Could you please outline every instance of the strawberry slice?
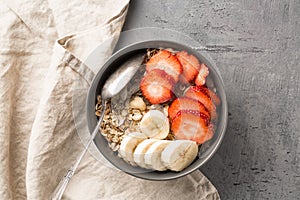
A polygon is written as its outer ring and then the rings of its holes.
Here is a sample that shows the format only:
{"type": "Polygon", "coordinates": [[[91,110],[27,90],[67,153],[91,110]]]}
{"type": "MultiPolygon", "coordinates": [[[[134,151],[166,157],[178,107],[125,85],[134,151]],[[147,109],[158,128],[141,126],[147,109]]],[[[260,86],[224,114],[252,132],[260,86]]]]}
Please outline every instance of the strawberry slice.
{"type": "Polygon", "coordinates": [[[159,52],[152,56],[148,62],[146,64],[146,71],[148,72],[154,69],[159,69],[163,70],[168,74],[174,78],[175,82],[177,82],[179,78],[179,76],[182,72],[182,67],[176,56],[174,55],[170,52],[166,50],[160,50],[159,52]]]}
{"type": "Polygon", "coordinates": [[[206,81],[206,77],[208,76],[209,72],[209,70],[206,65],[202,63],[200,67],[199,72],[195,80],[195,84],[198,86],[200,86],[204,85],[206,81]]]}
{"type": "Polygon", "coordinates": [[[172,77],[168,75],[165,71],[158,69],[154,69],[146,73],[146,74],[142,79],[140,84],[140,88],[145,98],[152,104],[156,104],[163,103],[169,100],[173,97],[172,88],[173,90],[174,81],[172,77]]]}
{"type": "Polygon", "coordinates": [[[208,111],[202,103],[196,100],[190,98],[182,97],[180,98],[178,98],[173,101],[168,110],[168,113],[171,120],[173,120],[179,111],[184,110],[192,110],[200,112],[204,114],[210,119],[210,115],[208,111]]]}
{"type": "Polygon", "coordinates": [[[200,64],[198,60],[195,56],[191,55],[184,51],[182,51],[177,53],[176,52],[176,56],[182,65],[183,71],[182,75],[180,77],[181,82],[185,83],[188,82],[192,82],[195,78],[197,75],[200,68],[200,64]]]}
{"type": "Polygon", "coordinates": [[[193,98],[191,99],[197,100],[203,104],[209,112],[212,120],[217,118],[216,107],[209,96],[208,96],[203,88],[205,87],[195,86],[190,86],[187,91],[186,90],[185,97],[193,98]]]}
{"type": "Polygon", "coordinates": [[[201,144],[208,140],[212,138],[213,134],[213,126],[209,121],[207,117],[207,116],[200,112],[187,110],[183,110],[185,111],[179,111],[175,118],[173,119],[171,127],[176,139],[181,140],[190,140],[195,141],[198,143],[196,144],[201,144]]]}
{"type": "Polygon", "coordinates": [[[218,105],[216,106],[220,105],[220,100],[216,93],[209,89],[210,88],[204,87],[200,87],[202,91],[206,93],[206,95],[210,97],[215,105],[218,105]]]}
{"type": "Polygon", "coordinates": [[[211,98],[211,99],[215,105],[220,105],[220,100],[216,93],[211,90],[205,86],[198,86],[197,89],[198,90],[204,93],[210,98],[211,98]]]}

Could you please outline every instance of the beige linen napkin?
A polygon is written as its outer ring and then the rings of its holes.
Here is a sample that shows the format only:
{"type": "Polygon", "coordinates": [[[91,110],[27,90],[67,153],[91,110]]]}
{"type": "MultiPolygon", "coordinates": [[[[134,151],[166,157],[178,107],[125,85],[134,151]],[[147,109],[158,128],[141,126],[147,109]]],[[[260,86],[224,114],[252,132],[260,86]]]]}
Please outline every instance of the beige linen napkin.
{"type": "MultiPolygon", "coordinates": [[[[94,48],[113,36],[117,39],[125,19],[128,6],[128,0],[124,1],[103,0],[93,1],[48,1],[42,0],[32,1],[27,0],[20,2],[10,1],[6,3],[0,2],[0,66],[0,160],[0,199],[48,199],[61,178],[82,150],[83,146],[77,134],[72,108],[72,104],[74,92],[82,92],[83,96],[87,92],[74,91],[74,80],[81,81],[81,85],[87,89],[97,69],[89,67],[83,62],[94,48]]],[[[190,175],[176,180],[157,182],[141,180],[128,175],[111,167],[103,161],[97,161],[91,155],[87,153],[70,183],[64,195],[64,199],[219,199],[219,195],[214,187],[199,170],[190,175]]],[[[99,57],[99,63],[103,63],[110,55],[117,40],[111,40],[99,57]]]]}

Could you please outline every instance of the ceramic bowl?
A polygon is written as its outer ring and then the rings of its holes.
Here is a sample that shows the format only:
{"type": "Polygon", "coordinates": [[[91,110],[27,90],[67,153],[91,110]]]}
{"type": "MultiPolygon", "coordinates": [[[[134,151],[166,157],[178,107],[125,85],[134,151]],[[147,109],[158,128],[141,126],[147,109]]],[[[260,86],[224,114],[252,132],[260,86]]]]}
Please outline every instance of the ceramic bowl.
{"type": "Polygon", "coordinates": [[[216,152],[221,143],[224,136],[227,124],[228,113],[227,106],[226,96],[222,79],[215,65],[211,62],[209,58],[186,45],[171,41],[166,41],[150,40],[129,45],[121,49],[112,55],[96,75],[89,89],[87,101],[87,118],[89,131],[92,132],[95,127],[98,120],[95,114],[95,107],[97,100],[97,95],[101,93],[101,89],[108,78],[124,62],[131,56],[142,51],[146,52],[146,49],[151,48],[170,48],[181,51],[185,51],[197,57],[202,62],[206,64],[210,71],[209,78],[213,81],[216,92],[222,102],[218,107],[217,111],[218,113],[218,119],[213,138],[200,146],[199,154],[192,164],[180,172],[166,171],[161,172],[159,171],[148,170],[138,167],[131,166],[118,156],[117,153],[112,151],[108,145],[107,141],[100,133],[95,137],[94,142],[96,146],[103,156],[114,166],[124,172],[139,178],[150,180],[170,180],[184,176],[198,169],[210,159],[216,152]]]}

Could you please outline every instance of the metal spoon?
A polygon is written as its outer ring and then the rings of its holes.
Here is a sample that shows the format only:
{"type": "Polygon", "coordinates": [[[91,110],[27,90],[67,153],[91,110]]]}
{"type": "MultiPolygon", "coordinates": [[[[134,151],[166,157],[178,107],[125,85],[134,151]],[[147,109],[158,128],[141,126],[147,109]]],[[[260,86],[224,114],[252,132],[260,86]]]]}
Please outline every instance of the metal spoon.
{"type": "Polygon", "coordinates": [[[85,147],[73,165],[69,168],[67,172],[58,185],[52,194],[51,199],[54,200],[60,200],[70,180],[74,174],[76,170],[82,159],[88,150],[89,147],[97,134],[104,116],[105,111],[106,107],[106,100],[118,94],[129,82],[136,73],[141,65],[143,57],[142,53],[132,57],[125,62],[116,72],[111,75],[105,83],[103,87],[101,92],[102,104],[102,112],[98,122],[85,147]]]}

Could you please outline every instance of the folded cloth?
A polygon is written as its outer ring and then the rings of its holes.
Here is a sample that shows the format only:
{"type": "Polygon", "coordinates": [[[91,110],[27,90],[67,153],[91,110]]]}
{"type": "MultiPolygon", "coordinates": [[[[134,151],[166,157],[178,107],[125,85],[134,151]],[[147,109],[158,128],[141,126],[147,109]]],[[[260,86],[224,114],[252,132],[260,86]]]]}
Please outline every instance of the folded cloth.
{"type": "MultiPolygon", "coordinates": [[[[85,94],[97,69],[91,68],[83,62],[93,50],[109,38],[114,38],[103,50],[103,54],[99,56],[99,63],[103,63],[111,54],[125,19],[129,0],[119,1],[108,0],[86,1],[75,0],[71,1],[38,0],[34,1],[26,0],[19,2],[10,1],[6,3],[0,2],[0,23],[2,27],[0,31],[0,135],[0,186],[0,199],[48,199],[56,186],[66,171],[71,165],[84,147],[77,133],[72,108],[73,94],[84,90],[74,91],[74,80],[82,82],[82,87],[86,87],[85,94]]],[[[128,175],[111,167],[107,163],[97,161],[91,154],[86,155],[68,186],[63,197],[65,199],[219,199],[218,192],[206,177],[199,170],[188,176],[170,181],[155,182],[138,179],[128,175]]]]}

